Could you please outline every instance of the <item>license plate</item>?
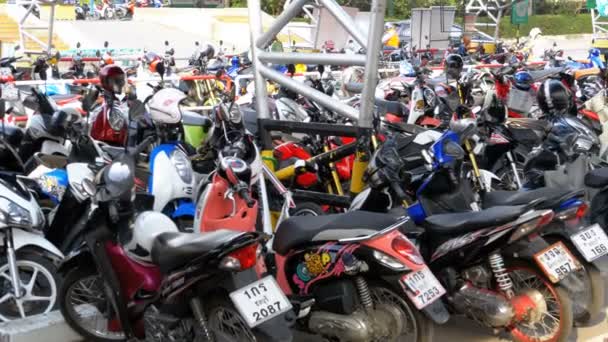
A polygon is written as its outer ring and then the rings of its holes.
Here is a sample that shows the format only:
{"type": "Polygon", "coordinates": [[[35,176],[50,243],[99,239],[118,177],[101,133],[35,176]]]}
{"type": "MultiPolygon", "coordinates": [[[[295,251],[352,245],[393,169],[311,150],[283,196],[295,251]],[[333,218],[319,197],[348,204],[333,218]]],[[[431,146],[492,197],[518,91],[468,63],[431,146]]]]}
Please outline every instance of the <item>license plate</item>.
{"type": "Polygon", "coordinates": [[[5,76],[3,77],[11,76],[12,74],[12,70],[9,68],[0,68],[0,76],[5,76]]]}
{"type": "Polygon", "coordinates": [[[509,97],[507,101],[508,108],[516,111],[523,112],[528,112],[532,106],[534,102],[532,101],[534,100],[530,92],[520,90],[516,88],[511,88],[509,92],[509,97]]]}
{"type": "Polygon", "coordinates": [[[418,309],[422,309],[432,303],[447,292],[427,266],[424,269],[407,274],[401,278],[401,284],[407,295],[418,309]]]}
{"type": "Polygon", "coordinates": [[[239,312],[246,321],[248,325],[252,328],[285,312],[292,308],[291,304],[272,276],[268,276],[260,280],[250,284],[230,293],[230,298],[239,312]]]}
{"type": "Polygon", "coordinates": [[[569,273],[578,269],[581,267],[577,260],[562,242],[558,242],[535,254],[534,257],[539,266],[550,280],[555,283],[566,277],[569,273]]]}
{"type": "Polygon", "coordinates": [[[598,224],[595,224],[582,231],[571,236],[572,241],[576,247],[578,251],[582,254],[586,261],[591,262],[607,254],[608,254],[608,238],[605,232],[598,224]]]}

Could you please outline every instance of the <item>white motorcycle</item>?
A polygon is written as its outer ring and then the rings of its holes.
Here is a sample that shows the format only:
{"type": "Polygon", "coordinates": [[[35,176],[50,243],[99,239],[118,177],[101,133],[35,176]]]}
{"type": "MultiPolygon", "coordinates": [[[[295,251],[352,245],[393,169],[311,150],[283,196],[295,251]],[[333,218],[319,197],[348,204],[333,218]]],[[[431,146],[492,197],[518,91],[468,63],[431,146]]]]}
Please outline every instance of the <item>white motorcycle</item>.
{"type": "MultiPolygon", "coordinates": [[[[9,176],[3,175],[0,179],[0,244],[4,254],[0,259],[0,321],[9,321],[49,312],[55,308],[60,281],[56,265],[63,259],[63,254],[53,245],[43,237],[42,230],[45,224],[45,218],[35,198],[24,185],[27,179],[16,176],[9,176]]],[[[4,162],[8,158],[18,158],[9,144],[0,139],[0,150],[4,162]]],[[[0,113],[5,113],[4,102],[0,100],[0,113]]]]}

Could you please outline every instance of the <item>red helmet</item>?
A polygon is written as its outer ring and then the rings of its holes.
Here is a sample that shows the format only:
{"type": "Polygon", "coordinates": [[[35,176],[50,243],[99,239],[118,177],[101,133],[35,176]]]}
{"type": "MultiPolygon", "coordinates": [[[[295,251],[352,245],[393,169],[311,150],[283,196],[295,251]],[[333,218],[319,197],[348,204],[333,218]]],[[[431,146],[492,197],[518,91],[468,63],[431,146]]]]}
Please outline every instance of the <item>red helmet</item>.
{"type": "Polygon", "coordinates": [[[99,75],[101,85],[104,90],[114,93],[118,94],[122,93],[122,90],[126,83],[126,76],[124,71],[119,66],[113,65],[106,65],[100,70],[99,75]]]}

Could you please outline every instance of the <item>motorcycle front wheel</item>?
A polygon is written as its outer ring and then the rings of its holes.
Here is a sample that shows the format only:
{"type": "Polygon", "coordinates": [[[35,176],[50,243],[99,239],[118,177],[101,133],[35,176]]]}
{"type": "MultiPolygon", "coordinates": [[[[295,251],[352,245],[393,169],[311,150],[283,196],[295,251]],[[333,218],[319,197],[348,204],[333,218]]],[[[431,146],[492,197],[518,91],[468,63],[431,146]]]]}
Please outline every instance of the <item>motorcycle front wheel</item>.
{"type": "Polygon", "coordinates": [[[16,298],[9,270],[9,266],[6,258],[0,259],[0,304],[0,321],[10,321],[27,317],[39,314],[48,313],[55,308],[57,301],[58,288],[60,287],[60,279],[56,268],[50,261],[39,255],[26,253],[18,253],[16,264],[21,285],[22,298],[16,298]]]}
{"type": "Polygon", "coordinates": [[[88,341],[103,342],[125,341],[125,334],[120,330],[120,326],[117,322],[113,307],[110,303],[107,298],[105,286],[103,279],[97,273],[94,267],[91,269],[86,269],[82,267],[77,267],[68,273],[59,292],[59,305],[62,314],[69,326],[88,341]]]}
{"type": "Polygon", "coordinates": [[[542,304],[537,311],[533,321],[521,321],[514,324],[509,328],[511,334],[515,340],[525,342],[563,342],[568,341],[573,329],[573,309],[572,302],[566,290],[557,285],[552,284],[550,280],[543,275],[541,270],[531,264],[521,263],[517,263],[508,267],[507,271],[513,283],[513,289],[516,296],[532,291],[536,291],[542,295],[542,304]]]}

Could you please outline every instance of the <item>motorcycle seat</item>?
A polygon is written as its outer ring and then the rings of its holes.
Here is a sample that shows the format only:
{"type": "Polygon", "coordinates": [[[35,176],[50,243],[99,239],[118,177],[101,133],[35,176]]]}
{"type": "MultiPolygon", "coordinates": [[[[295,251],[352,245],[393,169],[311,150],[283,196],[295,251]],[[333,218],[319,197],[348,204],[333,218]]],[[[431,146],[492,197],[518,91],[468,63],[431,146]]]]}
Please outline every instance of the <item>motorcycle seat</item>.
{"type": "Polygon", "coordinates": [[[608,185],[608,168],[599,168],[593,170],[586,174],[584,181],[586,186],[593,188],[602,188],[608,185]]]}
{"type": "Polygon", "coordinates": [[[273,248],[278,254],[283,255],[287,254],[292,249],[310,242],[334,241],[346,238],[352,238],[369,235],[384,229],[398,221],[398,218],[390,214],[361,211],[353,211],[342,214],[336,214],[317,216],[294,216],[282,222],[277,229],[274,239],[273,248]]]}
{"type": "Polygon", "coordinates": [[[381,113],[388,113],[396,115],[404,118],[407,114],[406,110],[405,105],[398,101],[389,101],[381,99],[375,98],[375,105],[377,106],[381,113]]]}
{"type": "Polygon", "coordinates": [[[184,266],[191,262],[195,259],[215,250],[219,251],[225,245],[232,241],[243,233],[225,229],[222,229],[202,234],[198,233],[165,232],[159,235],[154,240],[151,251],[151,258],[153,263],[159,267],[161,271],[165,274],[184,266]]]}
{"type": "Polygon", "coordinates": [[[528,210],[527,206],[498,206],[479,211],[439,214],[427,217],[423,223],[423,225],[429,233],[440,235],[459,235],[475,231],[480,229],[498,226],[514,221],[520,216],[528,210]]]}
{"type": "Polygon", "coordinates": [[[494,191],[484,194],[482,200],[484,208],[489,208],[497,206],[510,206],[525,205],[537,200],[541,201],[534,207],[537,209],[551,209],[557,207],[565,200],[571,198],[584,196],[584,189],[574,191],[566,189],[544,187],[542,188],[526,191],[494,191]]]}

